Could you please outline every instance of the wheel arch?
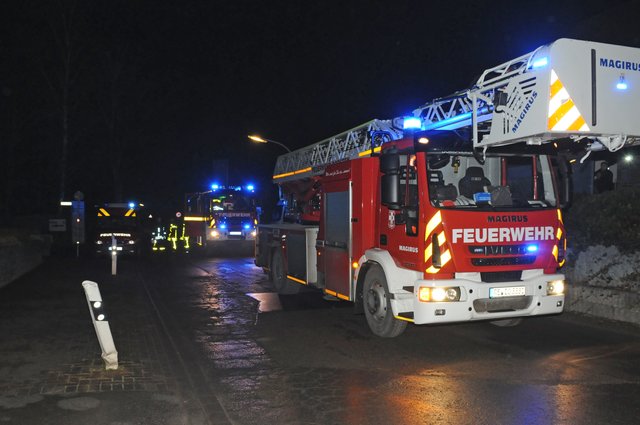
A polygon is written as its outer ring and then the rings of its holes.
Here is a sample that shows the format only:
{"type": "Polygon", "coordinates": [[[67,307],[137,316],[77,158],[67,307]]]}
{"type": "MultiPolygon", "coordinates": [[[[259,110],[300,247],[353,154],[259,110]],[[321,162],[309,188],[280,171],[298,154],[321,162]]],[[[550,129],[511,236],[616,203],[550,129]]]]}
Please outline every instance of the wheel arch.
{"type": "Polygon", "coordinates": [[[356,284],[355,313],[363,313],[363,292],[364,282],[367,272],[373,267],[377,266],[381,268],[385,277],[389,291],[392,295],[391,305],[394,315],[398,315],[398,305],[397,300],[392,297],[394,293],[404,292],[403,286],[414,285],[415,281],[422,278],[421,273],[417,271],[399,267],[388,251],[376,248],[366,251],[361,259],[361,267],[358,273],[356,284]]]}

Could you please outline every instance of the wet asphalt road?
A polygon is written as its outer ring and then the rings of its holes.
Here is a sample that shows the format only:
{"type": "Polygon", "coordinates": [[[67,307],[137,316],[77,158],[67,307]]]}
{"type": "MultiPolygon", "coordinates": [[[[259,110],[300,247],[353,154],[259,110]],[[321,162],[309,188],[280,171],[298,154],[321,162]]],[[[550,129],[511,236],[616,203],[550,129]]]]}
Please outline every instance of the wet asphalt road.
{"type": "Polygon", "coordinates": [[[264,273],[246,256],[231,257],[226,250],[212,257],[168,256],[139,261],[121,261],[117,277],[112,277],[104,260],[51,259],[45,266],[0,291],[0,423],[19,424],[361,424],[635,424],[640,416],[640,329],[573,315],[531,319],[514,328],[500,328],[484,323],[430,327],[411,326],[397,339],[381,339],[370,334],[363,316],[354,315],[349,304],[325,300],[312,290],[293,296],[276,296],[264,273]],[[117,372],[102,372],[98,348],[79,283],[85,278],[99,282],[108,311],[121,366],[117,372]]]}

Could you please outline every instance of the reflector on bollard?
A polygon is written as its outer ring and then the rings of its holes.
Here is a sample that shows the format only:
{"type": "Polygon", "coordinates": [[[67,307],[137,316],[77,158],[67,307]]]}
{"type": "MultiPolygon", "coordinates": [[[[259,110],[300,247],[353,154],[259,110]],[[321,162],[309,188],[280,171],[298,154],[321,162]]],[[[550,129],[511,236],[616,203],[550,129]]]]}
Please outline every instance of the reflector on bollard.
{"type": "Polygon", "coordinates": [[[82,283],[88,304],[90,313],[102,352],[101,356],[105,363],[106,370],[114,370],[118,368],[118,356],[110,329],[108,318],[102,298],[97,283],[87,280],[82,283]]]}

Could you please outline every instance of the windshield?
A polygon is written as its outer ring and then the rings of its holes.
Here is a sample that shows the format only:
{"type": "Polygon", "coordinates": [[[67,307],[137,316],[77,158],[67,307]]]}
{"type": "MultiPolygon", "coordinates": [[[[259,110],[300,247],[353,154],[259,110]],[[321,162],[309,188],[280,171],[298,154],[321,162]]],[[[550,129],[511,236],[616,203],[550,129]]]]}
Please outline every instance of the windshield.
{"type": "Polygon", "coordinates": [[[109,217],[102,217],[97,220],[97,225],[99,229],[104,230],[108,230],[128,228],[129,229],[137,227],[138,222],[135,217],[115,216],[111,216],[109,217]]]}
{"type": "Polygon", "coordinates": [[[438,207],[461,209],[493,209],[498,208],[511,209],[519,209],[557,207],[556,185],[554,181],[555,175],[549,157],[545,155],[487,155],[483,163],[479,162],[472,154],[450,153],[430,153],[427,162],[427,173],[429,185],[429,198],[433,206],[438,207]]]}
{"type": "Polygon", "coordinates": [[[211,202],[211,210],[215,212],[218,211],[247,211],[251,210],[251,200],[245,196],[240,194],[230,193],[229,194],[221,195],[212,199],[211,202]]]}

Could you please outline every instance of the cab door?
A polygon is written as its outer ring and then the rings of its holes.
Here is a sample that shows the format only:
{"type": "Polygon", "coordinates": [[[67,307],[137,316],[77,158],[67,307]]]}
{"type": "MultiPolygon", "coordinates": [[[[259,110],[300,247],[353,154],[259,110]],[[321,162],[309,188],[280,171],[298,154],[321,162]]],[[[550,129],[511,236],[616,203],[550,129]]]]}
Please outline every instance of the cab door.
{"type": "Polygon", "coordinates": [[[350,201],[351,195],[347,181],[338,191],[324,193],[324,199],[322,225],[324,232],[324,240],[318,248],[320,254],[323,258],[323,271],[325,279],[325,288],[329,294],[337,296],[344,299],[350,297],[350,270],[351,228],[350,217],[351,219],[350,201]]]}

